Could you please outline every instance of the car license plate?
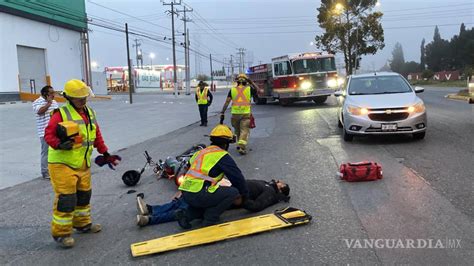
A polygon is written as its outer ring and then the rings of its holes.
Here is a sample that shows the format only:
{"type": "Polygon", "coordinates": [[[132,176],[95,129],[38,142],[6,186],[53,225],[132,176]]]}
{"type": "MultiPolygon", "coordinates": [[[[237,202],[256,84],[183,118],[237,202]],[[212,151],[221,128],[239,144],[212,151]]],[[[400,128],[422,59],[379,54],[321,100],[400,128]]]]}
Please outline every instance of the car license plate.
{"type": "Polygon", "coordinates": [[[397,129],[397,124],[382,124],[381,129],[383,131],[396,131],[397,129]]]}

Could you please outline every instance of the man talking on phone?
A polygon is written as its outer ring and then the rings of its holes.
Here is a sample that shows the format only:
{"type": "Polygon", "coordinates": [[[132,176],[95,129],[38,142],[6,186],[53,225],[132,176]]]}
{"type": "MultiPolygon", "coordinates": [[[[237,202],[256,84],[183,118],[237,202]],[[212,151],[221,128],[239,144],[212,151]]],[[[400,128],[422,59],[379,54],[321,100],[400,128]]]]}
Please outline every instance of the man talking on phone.
{"type": "Polygon", "coordinates": [[[45,129],[50,119],[50,115],[53,110],[59,108],[58,103],[54,100],[55,92],[52,86],[46,85],[41,90],[41,96],[34,101],[32,105],[35,114],[36,120],[37,133],[40,139],[41,147],[41,170],[42,178],[49,179],[48,164],[48,145],[44,139],[44,135],[45,129]]]}

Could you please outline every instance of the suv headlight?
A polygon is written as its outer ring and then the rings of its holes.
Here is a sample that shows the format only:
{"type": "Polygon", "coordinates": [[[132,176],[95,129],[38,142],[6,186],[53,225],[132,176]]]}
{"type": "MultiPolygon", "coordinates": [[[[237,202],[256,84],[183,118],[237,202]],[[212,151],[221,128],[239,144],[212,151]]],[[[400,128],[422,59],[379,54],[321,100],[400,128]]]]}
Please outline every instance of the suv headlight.
{"type": "Polygon", "coordinates": [[[408,110],[406,110],[410,113],[423,113],[425,111],[425,107],[423,102],[420,102],[412,106],[408,107],[408,110]]]}
{"type": "Polygon", "coordinates": [[[368,114],[369,110],[366,108],[359,107],[355,106],[348,105],[347,107],[347,111],[352,114],[355,115],[359,116],[368,114]]]}

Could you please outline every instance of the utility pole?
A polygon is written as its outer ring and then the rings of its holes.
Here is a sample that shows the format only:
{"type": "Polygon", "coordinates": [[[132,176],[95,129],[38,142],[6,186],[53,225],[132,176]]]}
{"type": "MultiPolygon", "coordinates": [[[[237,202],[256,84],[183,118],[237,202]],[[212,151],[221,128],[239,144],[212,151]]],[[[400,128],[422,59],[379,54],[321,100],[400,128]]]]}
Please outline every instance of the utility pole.
{"type": "Polygon", "coordinates": [[[181,0],[173,0],[169,3],[167,3],[163,2],[163,5],[171,5],[171,9],[170,13],[172,18],[172,39],[173,59],[173,76],[174,90],[174,94],[176,98],[178,94],[177,74],[176,61],[175,41],[174,19],[175,12],[177,14],[174,9],[174,5],[179,5],[181,4],[181,0]]]}
{"type": "Polygon", "coordinates": [[[239,59],[239,71],[240,73],[244,73],[245,66],[244,65],[244,53],[245,49],[243,48],[238,48],[237,51],[238,49],[239,59]]]}
{"type": "Polygon", "coordinates": [[[231,83],[232,81],[232,80],[234,76],[234,68],[233,59],[233,55],[230,55],[230,59],[231,75],[231,83]]]}
{"type": "Polygon", "coordinates": [[[211,91],[213,91],[213,76],[212,61],[212,54],[210,54],[210,66],[211,76],[210,74],[211,78],[211,91]]]}
{"type": "Polygon", "coordinates": [[[140,66],[139,62],[141,62],[142,67],[143,65],[142,56],[141,52],[141,48],[139,53],[139,48],[141,45],[142,44],[138,42],[141,40],[137,39],[134,39],[135,43],[135,44],[131,46],[135,47],[136,51],[136,60],[137,68],[140,68],[140,66]]]}
{"type": "Polygon", "coordinates": [[[191,22],[191,19],[187,19],[186,12],[191,12],[194,10],[191,8],[188,9],[185,5],[183,10],[176,10],[176,12],[183,12],[184,16],[183,19],[181,19],[184,23],[184,31],[183,35],[185,36],[184,44],[185,54],[185,77],[186,91],[186,95],[190,95],[190,87],[189,62],[189,31],[186,26],[187,22],[191,22]]]}
{"type": "Polygon", "coordinates": [[[130,58],[129,40],[128,29],[128,24],[126,23],[125,22],[126,41],[127,53],[128,71],[128,76],[129,94],[129,100],[131,105],[132,103],[132,93],[133,89],[132,74],[133,70],[132,65],[132,61],[130,58]]]}

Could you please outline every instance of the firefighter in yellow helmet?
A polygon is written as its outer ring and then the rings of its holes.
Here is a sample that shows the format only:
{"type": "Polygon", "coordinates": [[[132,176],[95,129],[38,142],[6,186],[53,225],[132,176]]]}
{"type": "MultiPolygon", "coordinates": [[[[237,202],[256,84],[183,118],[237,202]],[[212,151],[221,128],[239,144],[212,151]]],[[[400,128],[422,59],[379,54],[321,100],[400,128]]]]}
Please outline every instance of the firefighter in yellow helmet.
{"type": "Polygon", "coordinates": [[[91,180],[91,174],[90,170],[92,149],[95,147],[101,155],[95,160],[99,165],[107,164],[111,167],[117,165],[121,158],[115,155],[110,155],[107,151],[108,149],[103,140],[96,118],[96,114],[87,104],[87,99],[92,93],[89,87],[82,81],[74,79],[65,83],[63,95],[67,100],[66,104],[54,111],[45,130],[45,141],[49,144],[48,159],[48,167],[55,196],[51,226],[51,231],[53,238],[61,247],[69,248],[74,246],[74,239],[72,238],[73,228],[79,233],[95,233],[101,231],[101,224],[93,224],[90,216],[91,180]]]}
{"type": "Polygon", "coordinates": [[[247,153],[247,146],[250,133],[251,100],[251,99],[256,93],[257,86],[244,74],[239,74],[236,79],[236,86],[232,87],[228,94],[224,105],[221,112],[221,120],[224,120],[224,114],[230,102],[232,101],[231,112],[231,123],[234,129],[234,131],[237,137],[237,149],[239,153],[243,155],[247,153]]]}
{"type": "Polygon", "coordinates": [[[240,197],[244,199],[248,198],[248,188],[243,174],[227,151],[230,143],[235,142],[235,139],[230,128],[225,125],[217,125],[211,132],[210,137],[211,145],[206,148],[195,153],[190,160],[190,167],[179,189],[185,202],[190,206],[185,210],[178,210],[176,213],[176,218],[180,226],[185,229],[191,228],[190,222],[195,219],[203,219],[203,224],[206,226],[215,224],[219,222],[220,215],[231,206],[234,201],[240,197]],[[219,182],[225,177],[232,183],[232,186],[219,186],[219,182]]]}

